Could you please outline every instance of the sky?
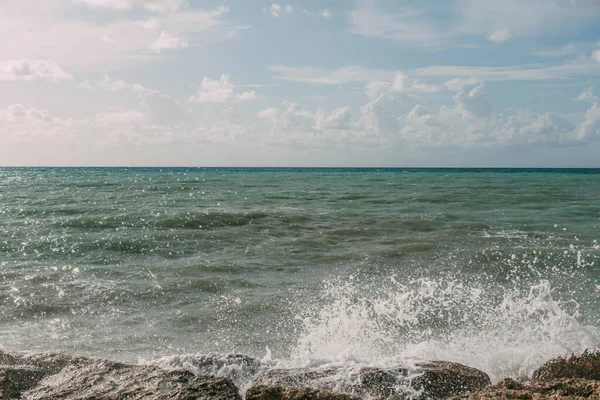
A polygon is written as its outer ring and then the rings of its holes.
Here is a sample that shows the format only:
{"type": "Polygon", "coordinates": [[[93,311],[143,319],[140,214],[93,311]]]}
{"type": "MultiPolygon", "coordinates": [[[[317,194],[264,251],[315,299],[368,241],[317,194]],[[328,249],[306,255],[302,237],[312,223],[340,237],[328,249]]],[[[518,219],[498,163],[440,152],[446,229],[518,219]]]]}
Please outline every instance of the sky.
{"type": "Polygon", "coordinates": [[[271,166],[600,167],[600,0],[292,0],[281,2],[247,0],[0,0],[0,166],[271,166]]]}

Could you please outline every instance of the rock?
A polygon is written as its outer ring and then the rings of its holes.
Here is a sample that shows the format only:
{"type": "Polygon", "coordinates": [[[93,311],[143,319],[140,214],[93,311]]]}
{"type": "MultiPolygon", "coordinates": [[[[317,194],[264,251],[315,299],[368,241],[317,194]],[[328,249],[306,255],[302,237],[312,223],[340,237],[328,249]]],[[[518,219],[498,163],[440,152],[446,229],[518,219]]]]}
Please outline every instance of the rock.
{"type": "Polygon", "coordinates": [[[418,368],[424,372],[411,380],[411,388],[422,393],[417,397],[426,398],[445,399],[449,397],[477,391],[491,385],[491,380],[487,374],[474,368],[469,367],[456,363],[439,361],[417,364],[418,368]]]}
{"type": "Polygon", "coordinates": [[[261,361],[255,358],[246,355],[238,354],[216,355],[188,354],[186,355],[168,356],[152,362],[151,364],[167,370],[186,370],[196,375],[206,375],[216,377],[226,377],[231,379],[238,388],[246,387],[253,377],[258,372],[262,365],[261,361]]]}
{"type": "Polygon", "coordinates": [[[246,394],[246,400],[288,400],[306,398],[338,399],[334,395],[347,395],[352,397],[340,397],[340,399],[363,398],[386,399],[442,399],[479,390],[491,384],[489,377],[481,371],[455,363],[437,361],[417,364],[412,368],[403,367],[387,368],[369,367],[350,372],[339,368],[315,369],[271,369],[257,375],[246,394]],[[312,397],[294,397],[300,389],[310,391],[312,397]]]}
{"type": "Polygon", "coordinates": [[[130,365],[105,360],[54,354],[39,354],[29,355],[9,354],[0,350],[0,398],[5,399],[47,400],[54,399],[77,400],[90,399],[103,400],[140,399],[162,399],[241,400],[238,390],[230,379],[195,375],[190,372],[181,370],[167,371],[155,366],[130,365]]]}
{"type": "Polygon", "coordinates": [[[361,398],[356,396],[341,393],[337,393],[327,390],[316,389],[307,387],[298,387],[286,388],[279,386],[273,386],[255,385],[246,394],[246,400],[361,400],[361,398]]]}
{"type": "Polygon", "coordinates": [[[587,379],[600,380],[600,351],[595,351],[591,352],[587,350],[582,355],[578,356],[573,355],[567,358],[560,357],[550,360],[533,372],[532,379],[537,380],[550,380],[564,378],[582,378],[587,379]]]}
{"type": "Polygon", "coordinates": [[[548,381],[533,381],[527,384],[518,383],[511,379],[505,379],[499,383],[481,391],[457,397],[452,398],[452,400],[478,400],[501,399],[530,399],[534,400],[553,399],[569,400],[594,399],[600,399],[600,381],[577,378],[559,379],[548,381]]]}

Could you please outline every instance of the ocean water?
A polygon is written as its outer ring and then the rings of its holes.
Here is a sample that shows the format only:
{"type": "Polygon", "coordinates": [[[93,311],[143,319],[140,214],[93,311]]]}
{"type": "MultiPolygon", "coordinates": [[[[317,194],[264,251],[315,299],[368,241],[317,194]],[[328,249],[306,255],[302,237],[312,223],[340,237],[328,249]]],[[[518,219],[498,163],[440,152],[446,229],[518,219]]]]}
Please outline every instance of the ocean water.
{"type": "Polygon", "coordinates": [[[23,351],[61,351],[133,362],[161,362],[184,354],[243,353],[287,365],[386,365],[409,359],[440,359],[459,362],[484,370],[494,379],[527,375],[547,359],[600,345],[600,170],[438,169],[222,169],[0,168],[0,344],[9,349],[23,351]]]}

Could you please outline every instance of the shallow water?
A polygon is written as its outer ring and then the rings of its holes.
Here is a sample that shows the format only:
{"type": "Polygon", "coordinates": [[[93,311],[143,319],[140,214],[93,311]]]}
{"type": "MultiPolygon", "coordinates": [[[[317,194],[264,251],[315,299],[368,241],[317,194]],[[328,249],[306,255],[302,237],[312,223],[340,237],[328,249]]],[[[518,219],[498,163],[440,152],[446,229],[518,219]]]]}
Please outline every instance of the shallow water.
{"type": "Polygon", "coordinates": [[[408,358],[441,359],[461,362],[488,372],[494,378],[527,375],[542,362],[554,356],[600,346],[600,246],[600,170],[304,169],[75,169],[0,168],[0,344],[15,350],[50,350],[92,355],[127,361],[149,360],[178,354],[241,353],[262,357],[270,351],[272,359],[285,365],[360,364],[392,364],[408,358]]]}

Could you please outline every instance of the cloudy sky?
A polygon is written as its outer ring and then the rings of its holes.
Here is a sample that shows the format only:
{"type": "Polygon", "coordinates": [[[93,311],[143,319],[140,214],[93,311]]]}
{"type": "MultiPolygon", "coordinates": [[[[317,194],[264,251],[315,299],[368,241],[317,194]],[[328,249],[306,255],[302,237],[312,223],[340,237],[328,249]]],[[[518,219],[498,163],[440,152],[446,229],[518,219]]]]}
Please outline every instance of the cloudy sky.
{"type": "Polygon", "coordinates": [[[291,0],[283,2],[235,0],[0,0],[0,165],[373,166],[531,166],[600,167],[600,0],[291,0]]]}

